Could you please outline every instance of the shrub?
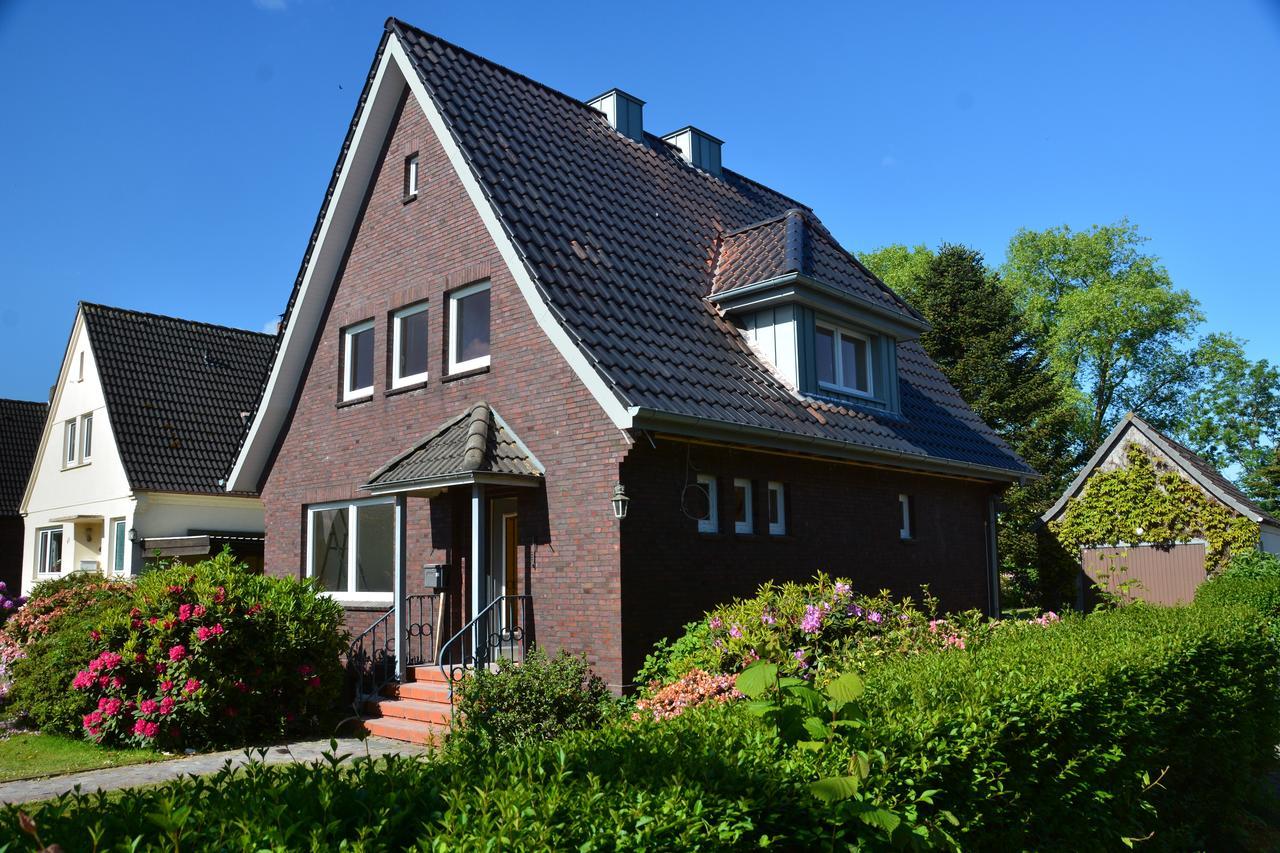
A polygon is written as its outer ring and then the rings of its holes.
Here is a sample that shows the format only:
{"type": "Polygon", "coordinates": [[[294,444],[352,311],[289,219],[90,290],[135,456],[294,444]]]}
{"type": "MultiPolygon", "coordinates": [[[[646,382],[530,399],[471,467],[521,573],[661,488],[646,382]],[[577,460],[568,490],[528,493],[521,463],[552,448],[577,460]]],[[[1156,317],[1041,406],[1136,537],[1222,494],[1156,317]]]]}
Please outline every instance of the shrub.
{"type": "Polygon", "coordinates": [[[651,697],[638,700],[633,718],[638,719],[648,716],[656,720],[669,719],[680,715],[687,710],[709,702],[724,703],[743,696],[735,686],[734,675],[711,675],[700,669],[693,669],[677,680],[656,690],[651,697]]]}
{"type": "Polygon", "coordinates": [[[584,657],[573,655],[562,649],[554,658],[535,648],[518,664],[501,658],[495,671],[479,670],[459,684],[454,711],[461,720],[450,741],[458,746],[488,748],[527,741],[550,740],[566,732],[596,727],[607,714],[609,693],[604,681],[591,672],[584,657]]]}
{"type": "Polygon", "coordinates": [[[1250,568],[1242,572],[1228,570],[1202,584],[1196,591],[1195,604],[1206,606],[1224,606],[1239,605],[1248,607],[1267,617],[1273,618],[1280,617],[1280,576],[1254,576],[1250,568]]]}
{"type": "Polygon", "coordinates": [[[714,670],[719,672],[721,657],[719,650],[713,647],[706,619],[686,624],[681,635],[673,640],[666,638],[659,640],[645,659],[636,676],[636,683],[654,688],[672,682],[694,669],[714,670]]]}
{"type": "Polygon", "coordinates": [[[1223,573],[1260,579],[1280,578],[1280,556],[1269,553],[1251,549],[1242,551],[1233,555],[1223,573]]]}
{"type": "Polygon", "coordinates": [[[334,706],[343,684],[339,657],[345,647],[341,605],[317,593],[313,584],[252,574],[226,553],[194,566],[174,565],[149,572],[137,580],[130,608],[101,614],[89,633],[90,651],[75,662],[70,684],[90,705],[80,721],[85,735],[98,742],[171,748],[242,745],[314,728],[320,715],[334,706]]]}

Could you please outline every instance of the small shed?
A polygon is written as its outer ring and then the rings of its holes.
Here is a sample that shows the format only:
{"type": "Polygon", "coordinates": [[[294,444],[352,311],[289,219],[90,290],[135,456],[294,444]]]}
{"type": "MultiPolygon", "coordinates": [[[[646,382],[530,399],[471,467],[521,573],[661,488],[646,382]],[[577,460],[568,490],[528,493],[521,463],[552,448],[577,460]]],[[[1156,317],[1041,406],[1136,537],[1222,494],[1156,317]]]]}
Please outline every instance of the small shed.
{"type": "Polygon", "coordinates": [[[1188,602],[1216,564],[1215,556],[1223,551],[1223,544],[1206,531],[1211,528],[1218,537],[1248,531],[1251,539],[1256,524],[1256,548],[1280,554],[1280,521],[1261,508],[1228,478],[1184,445],[1166,435],[1133,413],[1129,413],[1106,439],[1052,508],[1041,517],[1070,548],[1079,548],[1080,570],[1077,604],[1082,608],[1092,607],[1101,588],[1151,602],[1169,605],[1188,602]],[[1097,501],[1094,510],[1105,508],[1098,518],[1099,535],[1093,540],[1081,541],[1078,531],[1074,536],[1062,536],[1061,525],[1075,502],[1081,500],[1101,475],[1114,484],[1114,472],[1136,464],[1151,465],[1152,489],[1161,490],[1160,479],[1176,475],[1180,495],[1164,495],[1169,517],[1146,522],[1135,518],[1132,503],[1143,501],[1143,494],[1128,502],[1121,491],[1097,501]],[[1183,524],[1195,514],[1184,510],[1187,503],[1200,503],[1215,509],[1213,525],[1183,524]]]}

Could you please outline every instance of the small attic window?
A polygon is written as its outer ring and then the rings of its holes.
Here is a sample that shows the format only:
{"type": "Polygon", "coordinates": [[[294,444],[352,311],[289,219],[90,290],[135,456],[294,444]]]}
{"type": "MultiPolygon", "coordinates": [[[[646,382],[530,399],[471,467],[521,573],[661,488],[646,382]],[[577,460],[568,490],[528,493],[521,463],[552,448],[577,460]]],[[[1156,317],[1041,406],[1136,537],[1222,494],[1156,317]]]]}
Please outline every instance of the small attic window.
{"type": "Polygon", "coordinates": [[[864,335],[844,329],[818,324],[815,330],[816,352],[816,372],[819,386],[827,390],[870,397],[874,394],[871,357],[872,347],[870,339],[864,335]]]}
{"type": "Polygon", "coordinates": [[[404,163],[404,178],[403,201],[407,203],[416,199],[418,193],[419,175],[419,154],[415,152],[406,157],[404,163]]]}

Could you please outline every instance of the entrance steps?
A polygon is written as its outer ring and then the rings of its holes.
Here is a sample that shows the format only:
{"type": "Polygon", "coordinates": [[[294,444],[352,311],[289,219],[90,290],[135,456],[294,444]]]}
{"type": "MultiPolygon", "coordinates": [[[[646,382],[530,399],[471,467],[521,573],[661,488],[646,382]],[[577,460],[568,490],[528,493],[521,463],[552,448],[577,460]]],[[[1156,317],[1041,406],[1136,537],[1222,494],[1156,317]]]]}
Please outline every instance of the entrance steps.
{"type": "Polygon", "coordinates": [[[437,665],[409,667],[405,683],[391,683],[382,690],[383,695],[364,704],[364,716],[361,721],[364,730],[370,734],[397,740],[429,745],[441,743],[449,730],[452,718],[449,682],[437,665]]]}

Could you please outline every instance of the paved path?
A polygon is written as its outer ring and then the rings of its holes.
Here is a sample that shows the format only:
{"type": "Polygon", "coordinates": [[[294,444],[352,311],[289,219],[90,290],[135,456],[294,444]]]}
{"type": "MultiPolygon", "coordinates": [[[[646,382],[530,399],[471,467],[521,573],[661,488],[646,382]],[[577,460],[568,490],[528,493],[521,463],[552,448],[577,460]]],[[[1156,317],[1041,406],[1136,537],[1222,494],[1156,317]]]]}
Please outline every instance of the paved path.
{"type": "MultiPolygon", "coordinates": [[[[242,749],[197,755],[159,762],[101,769],[38,779],[0,783],[0,803],[17,803],[49,799],[72,790],[78,785],[86,792],[114,789],[161,783],[189,775],[204,775],[217,772],[229,761],[236,767],[258,758],[256,751],[249,757],[242,749]]],[[[353,758],[391,754],[416,755],[428,752],[428,747],[377,737],[370,737],[363,741],[352,738],[338,739],[337,755],[348,754],[353,758]]],[[[293,743],[269,748],[263,760],[268,764],[316,761],[332,749],[328,739],[293,743]]]]}

